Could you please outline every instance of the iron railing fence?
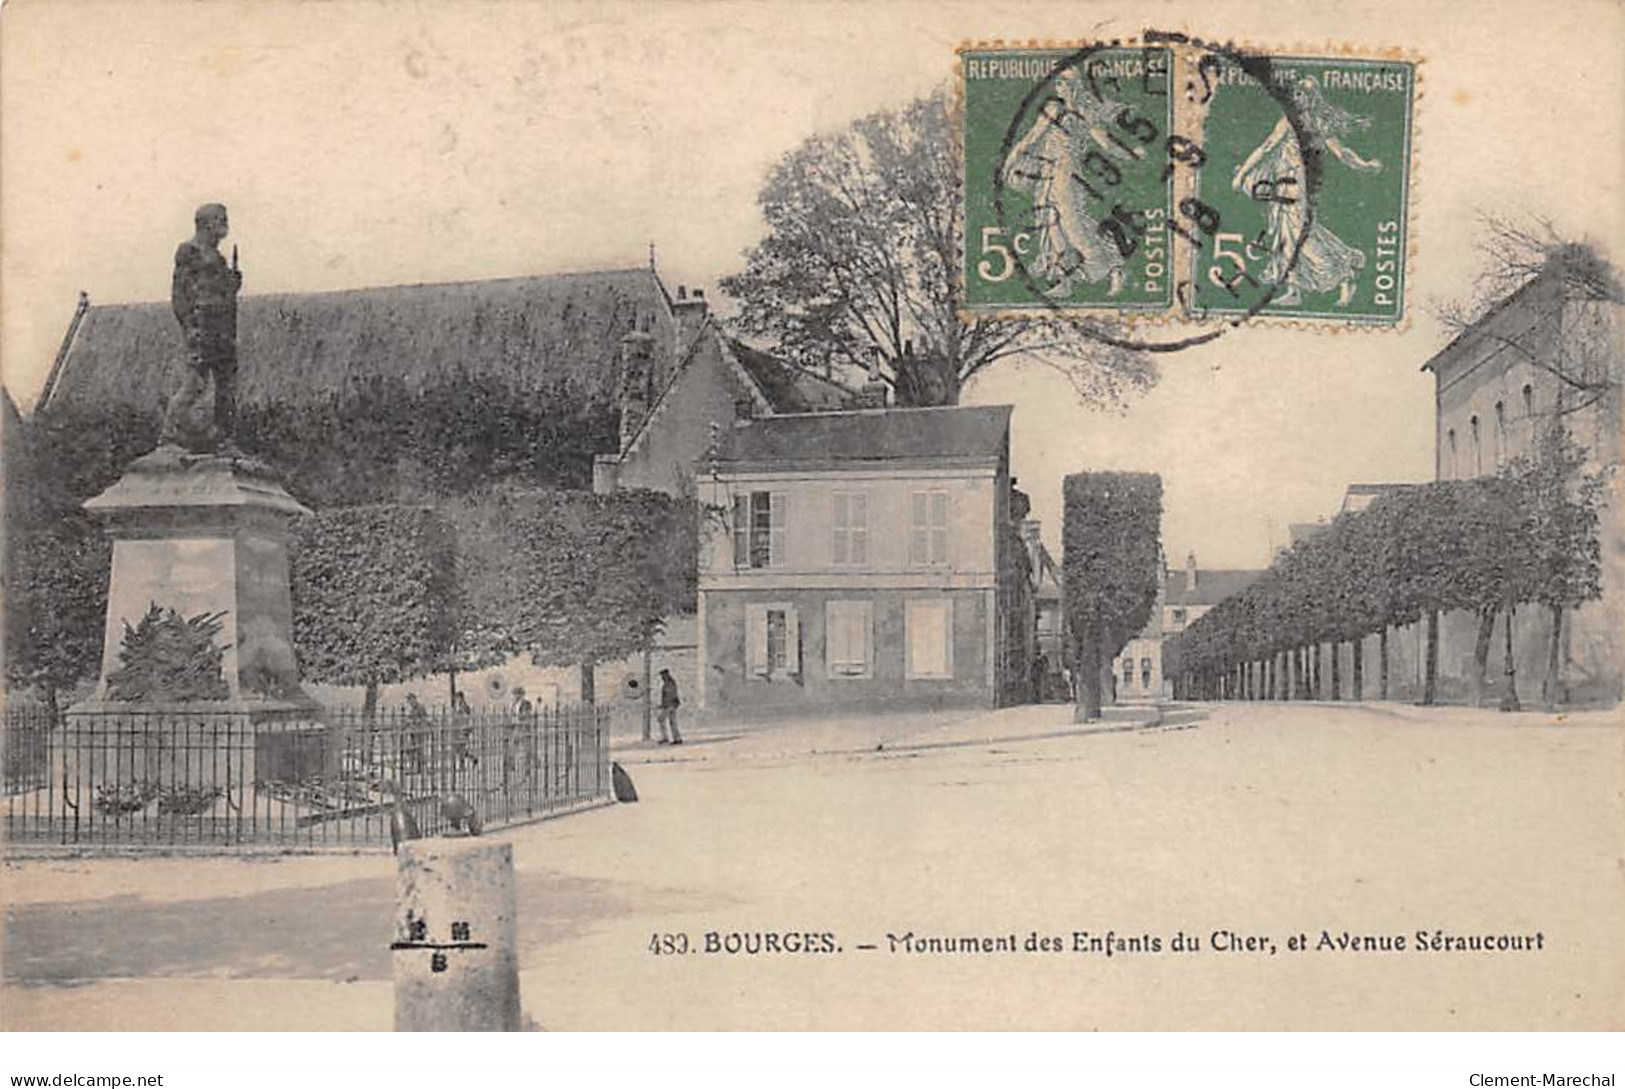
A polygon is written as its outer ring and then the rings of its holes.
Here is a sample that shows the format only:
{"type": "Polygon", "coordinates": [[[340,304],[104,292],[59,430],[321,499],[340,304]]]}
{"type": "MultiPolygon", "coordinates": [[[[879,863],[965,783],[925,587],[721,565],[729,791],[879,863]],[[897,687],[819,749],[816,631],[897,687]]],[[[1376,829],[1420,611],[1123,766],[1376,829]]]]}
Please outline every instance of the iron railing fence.
{"type": "Polygon", "coordinates": [[[398,805],[411,813],[424,836],[443,832],[442,800],[455,793],[472,806],[487,829],[523,822],[609,796],[608,710],[584,705],[545,709],[526,716],[510,711],[455,712],[394,709],[368,716],[348,709],[270,719],[214,710],[144,710],[60,714],[39,707],[9,707],[3,712],[0,757],[4,835],[9,842],[143,847],[258,845],[319,848],[388,844],[391,819],[398,805]]]}

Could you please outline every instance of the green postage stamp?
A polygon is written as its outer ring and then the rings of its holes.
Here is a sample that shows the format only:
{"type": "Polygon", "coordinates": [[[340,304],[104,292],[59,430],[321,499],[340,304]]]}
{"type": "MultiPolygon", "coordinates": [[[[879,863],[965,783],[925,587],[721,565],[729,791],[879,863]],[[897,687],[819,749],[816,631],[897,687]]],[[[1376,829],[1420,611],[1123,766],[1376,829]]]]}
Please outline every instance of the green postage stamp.
{"type": "Polygon", "coordinates": [[[967,316],[1140,312],[1234,324],[1260,316],[1378,325],[1396,325],[1404,316],[1407,213],[1416,68],[1414,60],[1264,55],[1200,43],[1181,35],[1148,35],[1148,44],[1047,48],[970,47],[961,50],[965,238],[961,304],[967,316]]]}

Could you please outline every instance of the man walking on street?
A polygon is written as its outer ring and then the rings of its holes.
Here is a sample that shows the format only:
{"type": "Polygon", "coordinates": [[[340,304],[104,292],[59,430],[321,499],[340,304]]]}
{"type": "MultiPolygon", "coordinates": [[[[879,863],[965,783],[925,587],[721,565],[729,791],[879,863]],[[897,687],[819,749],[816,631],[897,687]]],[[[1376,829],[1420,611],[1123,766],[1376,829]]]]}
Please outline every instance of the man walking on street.
{"type": "Polygon", "coordinates": [[[662,668],[659,672],[661,680],[661,688],[658,720],[661,731],[660,744],[668,744],[679,745],[683,743],[678,729],[677,714],[680,703],[678,685],[668,669],[662,668]]]}

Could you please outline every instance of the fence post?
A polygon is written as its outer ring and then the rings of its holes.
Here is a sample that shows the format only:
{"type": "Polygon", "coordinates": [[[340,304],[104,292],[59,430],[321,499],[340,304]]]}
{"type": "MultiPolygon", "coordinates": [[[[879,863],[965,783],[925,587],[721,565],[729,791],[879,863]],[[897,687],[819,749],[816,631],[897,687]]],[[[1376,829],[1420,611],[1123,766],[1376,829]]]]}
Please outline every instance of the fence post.
{"type": "Polygon", "coordinates": [[[478,839],[434,839],[403,843],[398,861],[396,939],[393,944],[395,1031],[518,1031],[521,1023],[516,934],[516,897],[511,844],[478,839]]]}

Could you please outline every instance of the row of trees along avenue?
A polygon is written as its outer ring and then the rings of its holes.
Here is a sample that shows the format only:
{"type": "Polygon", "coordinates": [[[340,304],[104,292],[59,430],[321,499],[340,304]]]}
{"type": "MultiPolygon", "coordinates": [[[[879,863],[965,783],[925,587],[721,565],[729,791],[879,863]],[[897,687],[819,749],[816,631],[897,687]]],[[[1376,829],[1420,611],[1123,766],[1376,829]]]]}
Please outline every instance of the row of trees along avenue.
{"type": "MultiPolygon", "coordinates": [[[[1513,659],[1512,628],[1517,608],[1549,609],[1552,620],[1542,700],[1550,706],[1561,698],[1561,633],[1564,611],[1601,595],[1598,526],[1604,479],[1584,471],[1583,453],[1556,423],[1544,430],[1531,456],[1515,460],[1494,476],[1421,485],[1383,495],[1363,511],[1342,514],[1322,532],[1291,547],[1255,584],[1222,602],[1167,644],[1164,666],[1183,698],[1312,698],[1313,693],[1341,696],[1338,644],[1350,643],[1352,670],[1349,692],[1357,700],[1366,694],[1364,638],[1378,635],[1377,690],[1380,698],[1387,698],[1389,630],[1424,620],[1426,644],[1422,704],[1436,701],[1440,613],[1466,609],[1478,615],[1474,691],[1482,692],[1497,619],[1501,622],[1509,667],[1513,659]],[[1323,650],[1332,645],[1329,687],[1323,674],[1323,650]]],[[[1501,707],[1514,711],[1520,704],[1510,668],[1501,707]]]]}
{"type": "Polygon", "coordinates": [[[1161,565],[1160,524],[1162,509],[1162,479],[1153,473],[1089,472],[1066,476],[1063,487],[1063,592],[1072,671],[1078,687],[1078,720],[1085,721],[1100,718],[1104,670],[1123,647],[1145,627],[1156,603],[1161,565]]]}

